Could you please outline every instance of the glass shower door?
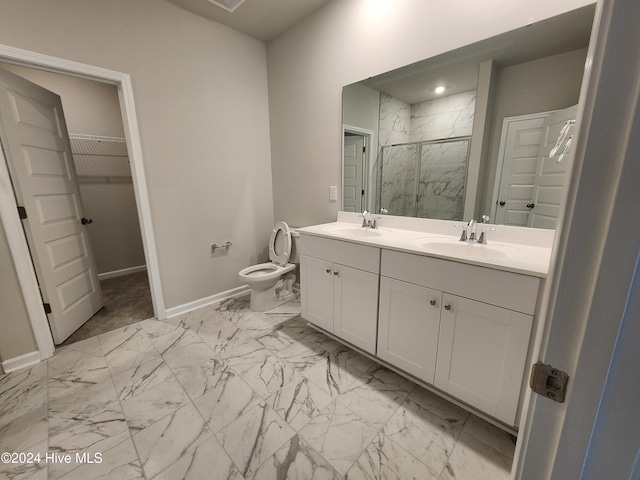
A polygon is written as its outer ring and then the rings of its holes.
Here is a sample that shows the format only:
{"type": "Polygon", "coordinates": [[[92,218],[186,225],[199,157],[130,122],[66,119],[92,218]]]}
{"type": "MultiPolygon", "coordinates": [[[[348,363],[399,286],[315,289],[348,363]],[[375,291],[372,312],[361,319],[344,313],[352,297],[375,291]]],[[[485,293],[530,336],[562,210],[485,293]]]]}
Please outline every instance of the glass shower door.
{"type": "Polygon", "coordinates": [[[414,144],[382,146],[382,158],[380,164],[377,198],[379,202],[376,209],[378,213],[382,207],[387,210],[388,214],[402,216],[415,216],[416,182],[416,168],[418,145],[414,144]]]}

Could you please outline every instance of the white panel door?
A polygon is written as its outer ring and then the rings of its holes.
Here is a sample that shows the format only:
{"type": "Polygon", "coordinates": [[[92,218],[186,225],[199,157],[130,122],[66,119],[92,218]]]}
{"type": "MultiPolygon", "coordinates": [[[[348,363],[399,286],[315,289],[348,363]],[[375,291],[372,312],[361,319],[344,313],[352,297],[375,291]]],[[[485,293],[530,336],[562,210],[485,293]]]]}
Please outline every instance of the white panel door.
{"type": "Polygon", "coordinates": [[[501,150],[503,162],[496,208],[495,223],[500,224],[518,226],[527,226],[530,208],[527,206],[532,203],[533,187],[537,166],[539,150],[545,114],[541,114],[533,119],[529,115],[522,119],[514,118],[505,121],[501,150]]]}
{"type": "Polygon", "coordinates": [[[569,140],[574,134],[575,126],[571,126],[559,151],[553,158],[549,158],[549,154],[566,122],[576,119],[577,109],[576,105],[550,115],[546,118],[543,126],[542,139],[538,153],[539,161],[533,187],[532,202],[534,206],[530,213],[527,227],[533,227],[554,229],[558,218],[561,202],[563,198],[566,175],[572,165],[575,149],[569,147],[559,163],[558,159],[569,140]]]}
{"type": "Polygon", "coordinates": [[[440,324],[440,315],[442,292],[382,276],[380,282],[379,320],[377,356],[430,384],[434,383],[438,339],[440,324]]]}
{"type": "Polygon", "coordinates": [[[333,270],[334,284],[333,296],[334,308],[334,332],[337,336],[358,347],[372,354],[376,353],[379,275],[338,264],[334,264],[333,270]]]}
{"type": "Polygon", "coordinates": [[[300,281],[301,291],[301,314],[302,318],[329,332],[333,332],[333,263],[328,261],[305,255],[301,255],[301,277],[300,281]]]}
{"type": "Polygon", "coordinates": [[[526,360],[533,317],[518,312],[444,293],[435,381],[437,387],[467,403],[510,425],[515,425],[518,405],[526,360]]]}
{"type": "Polygon", "coordinates": [[[102,297],[90,243],[81,220],[84,214],[61,103],[59,96],[4,70],[0,70],[0,110],[2,142],[12,179],[17,200],[26,210],[28,217],[23,223],[44,301],[50,304],[51,312],[48,317],[55,344],[62,342],[103,306],[102,297]]]}
{"type": "Polygon", "coordinates": [[[350,135],[344,137],[343,179],[343,206],[341,210],[351,212],[363,212],[363,208],[364,170],[363,166],[364,160],[364,137],[360,135],[350,135]]]}

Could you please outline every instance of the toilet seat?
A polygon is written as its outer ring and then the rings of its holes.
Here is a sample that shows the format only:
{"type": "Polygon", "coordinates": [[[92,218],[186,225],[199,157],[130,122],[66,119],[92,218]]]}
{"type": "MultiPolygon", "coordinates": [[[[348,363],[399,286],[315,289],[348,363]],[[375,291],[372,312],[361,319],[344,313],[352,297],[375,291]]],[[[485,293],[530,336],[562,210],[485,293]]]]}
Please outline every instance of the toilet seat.
{"type": "Polygon", "coordinates": [[[282,267],[286,266],[289,262],[289,258],[291,253],[291,232],[289,227],[284,221],[280,221],[275,224],[271,234],[269,246],[269,257],[272,262],[282,267]]]}
{"type": "Polygon", "coordinates": [[[254,265],[246,268],[240,271],[239,275],[244,278],[249,277],[253,277],[254,281],[269,281],[293,270],[296,266],[288,262],[290,257],[292,244],[290,227],[284,221],[280,221],[275,224],[270,237],[269,250],[269,256],[270,262],[254,265]]]}
{"type": "Polygon", "coordinates": [[[270,237],[269,248],[269,262],[258,264],[242,269],[239,273],[240,280],[251,288],[250,304],[249,308],[253,311],[266,311],[292,300],[295,296],[293,288],[296,277],[295,270],[297,265],[289,261],[298,262],[299,255],[295,244],[298,236],[297,232],[292,233],[289,227],[285,222],[280,221],[275,224],[270,237]]]}
{"type": "Polygon", "coordinates": [[[296,265],[290,264],[283,266],[278,265],[272,262],[268,262],[251,266],[244,269],[239,272],[240,277],[248,281],[247,277],[251,278],[254,282],[267,281],[278,278],[284,274],[294,270],[296,265]]]}

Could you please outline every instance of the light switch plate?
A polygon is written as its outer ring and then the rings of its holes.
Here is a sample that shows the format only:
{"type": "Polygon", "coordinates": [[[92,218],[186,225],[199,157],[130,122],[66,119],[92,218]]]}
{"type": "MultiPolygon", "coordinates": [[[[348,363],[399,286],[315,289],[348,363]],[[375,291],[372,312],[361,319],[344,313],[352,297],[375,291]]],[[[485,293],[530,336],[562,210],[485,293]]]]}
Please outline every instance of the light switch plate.
{"type": "Polygon", "coordinates": [[[332,201],[337,201],[337,186],[330,186],[329,189],[329,200],[332,201]]]}

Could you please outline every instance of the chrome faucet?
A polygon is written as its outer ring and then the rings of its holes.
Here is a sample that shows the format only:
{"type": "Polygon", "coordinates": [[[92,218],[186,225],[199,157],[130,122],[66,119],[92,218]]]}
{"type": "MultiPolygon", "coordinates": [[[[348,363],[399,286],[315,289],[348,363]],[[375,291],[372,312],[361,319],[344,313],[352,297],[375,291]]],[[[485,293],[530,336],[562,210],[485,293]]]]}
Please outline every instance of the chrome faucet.
{"type": "Polygon", "coordinates": [[[370,214],[367,210],[364,210],[362,214],[360,215],[363,219],[362,226],[362,228],[366,228],[371,227],[371,223],[370,214]]]}
{"type": "Polygon", "coordinates": [[[360,216],[363,217],[362,228],[368,228],[377,229],[378,227],[378,221],[383,217],[377,216],[379,217],[371,217],[371,213],[365,210],[360,216]]]}
{"type": "MultiPolygon", "coordinates": [[[[486,231],[494,231],[497,229],[490,227],[483,227],[478,237],[478,224],[475,219],[471,219],[466,225],[458,225],[460,224],[453,225],[457,228],[462,228],[462,233],[459,241],[466,242],[482,244],[487,244],[486,231]]],[[[488,215],[483,215],[482,220],[482,224],[487,224],[490,220],[488,215]]]]}
{"type": "Polygon", "coordinates": [[[476,236],[476,231],[477,223],[475,219],[470,219],[467,225],[467,229],[471,230],[468,234],[468,241],[472,242],[475,240],[476,236]]]}

